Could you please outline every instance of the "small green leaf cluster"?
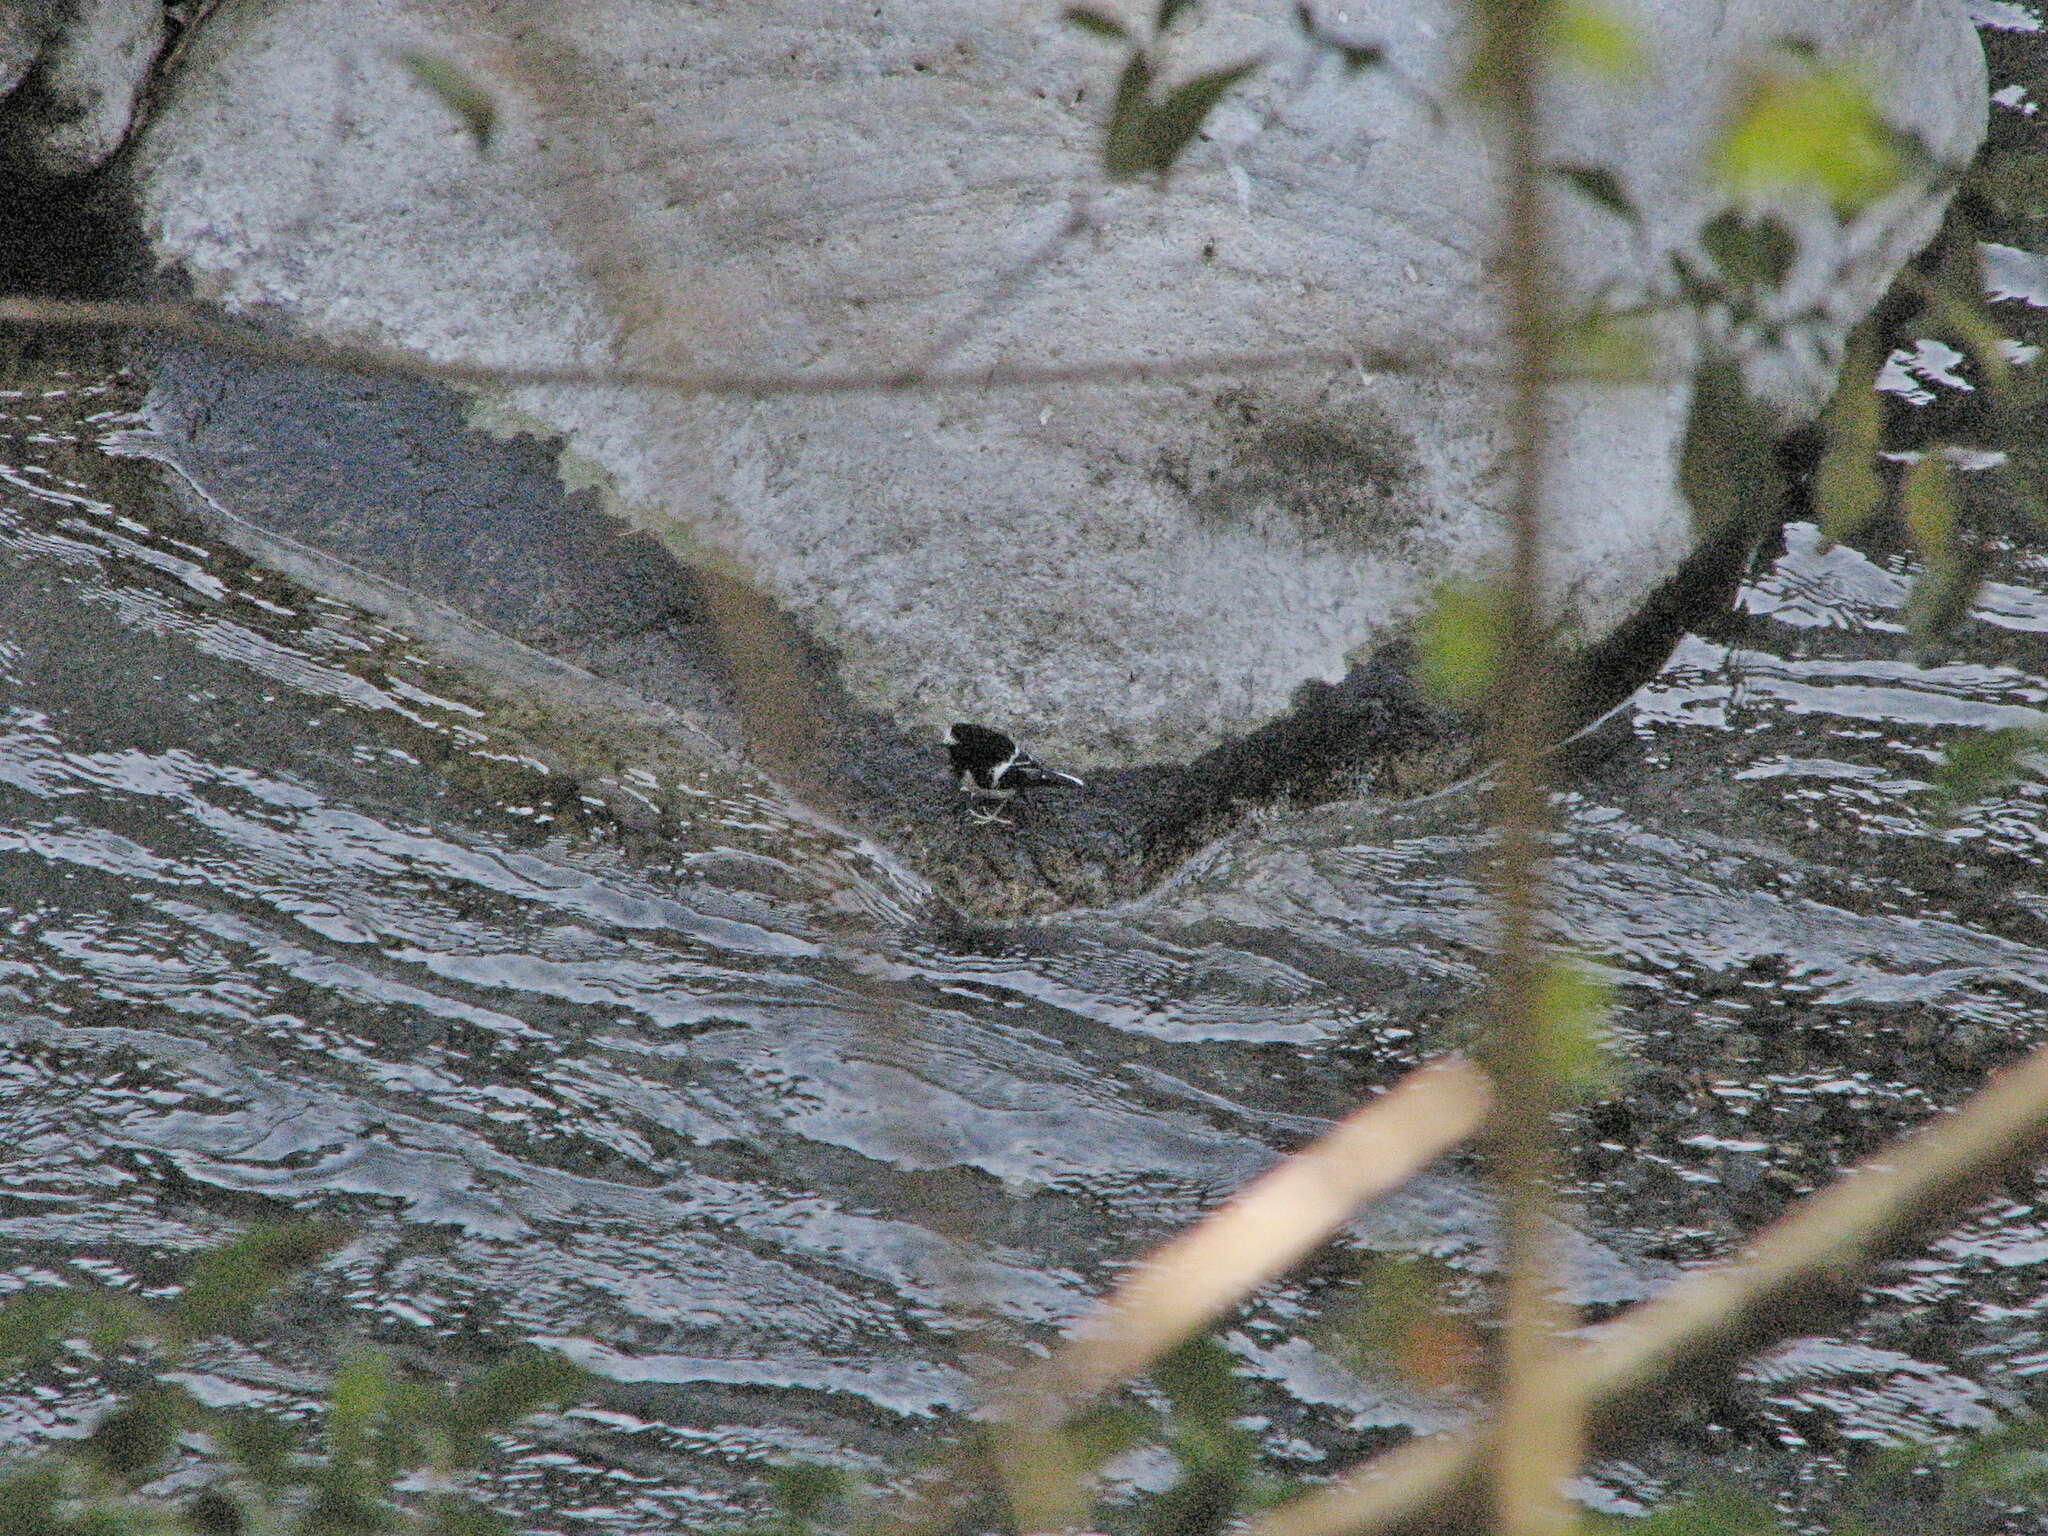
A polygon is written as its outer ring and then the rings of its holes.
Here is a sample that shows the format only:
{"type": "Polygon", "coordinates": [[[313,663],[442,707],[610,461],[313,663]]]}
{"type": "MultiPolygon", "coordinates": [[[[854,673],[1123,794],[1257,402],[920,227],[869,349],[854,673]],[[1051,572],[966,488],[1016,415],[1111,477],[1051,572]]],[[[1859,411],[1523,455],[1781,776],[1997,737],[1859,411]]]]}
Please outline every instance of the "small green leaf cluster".
{"type": "MultiPolygon", "coordinates": [[[[1989,155],[1964,175],[1941,238],[1906,275],[1880,323],[1867,321],[1850,339],[1835,395],[1821,421],[1821,453],[1813,484],[1814,516],[1826,537],[1847,541],[1902,539],[1919,563],[1905,613],[1909,638],[1922,650],[1941,647],[1973,608],[1998,537],[2048,530],[2048,504],[2036,489],[2044,462],[2035,425],[2048,401],[2048,383],[2033,370],[2016,367],[2014,344],[1985,294],[1981,252],[1986,239],[2040,240],[2034,225],[2048,216],[2048,154],[2023,150],[1989,155]],[[1962,352],[1968,381],[1963,404],[1897,416],[1889,441],[1878,377],[1896,348],[1940,340],[1962,352]]],[[[1927,794],[1936,818],[1949,819],[2035,765],[2048,745],[2048,732],[2007,728],[1969,735],[1951,744],[1927,794]]]]}
{"type": "Polygon", "coordinates": [[[2019,776],[2030,758],[2048,757],[2048,731],[2009,727],[1975,733],[1948,745],[1932,786],[1931,795],[1937,813],[1949,817],[1964,806],[1986,798],[2019,776]]]}
{"type": "MultiPolygon", "coordinates": [[[[2003,449],[2048,401],[2048,386],[2015,372],[2003,328],[1991,314],[1983,289],[1977,221],[1989,210],[2016,219],[2048,218],[2048,156],[2028,150],[1991,158],[1966,174],[1935,165],[1917,140],[1884,122],[1867,83],[1846,67],[1822,64],[1812,48],[1789,42],[1747,75],[1712,156],[1712,170],[1732,202],[1700,230],[1699,259],[1680,253],[1671,261],[1682,306],[1701,314],[1718,310],[1732,321],[1700,358],[1681,461],[1680,482],[1702,537],[1753,537],[1777,525],[1792,508],[1792,487],[1776,447],[1782,429],[1775,410],[1751,396],[1739,358],[1745,338],[1774,344],[1820,315],[1814,307],[1787,313],[1778,301],[1801,253],[1793,227],[1769,208],[1776,198],[1809,196],[1846,221],[1915,178],[1929,185],[1960,180],[1963,190],[1932,259],[1907,273],[1881,324],[1868,320],[1849,336],[1836,389],[1819,422],[1820,451],[1811,486],[1812,513],[1826,537],[1850,541],[1880,523],[1902,535],[1921,565],[1906,610],[1908,634],[1919,647],[1938,646],[1970,613],[1989,563],[1990,545],[1971,503],[1990,504],[2038,529],[2048,528],[2048,509],[2025,479],[2039,464],[2017,453],[1972,476],[1965,496],[1953,441],[1935,441],[1911,451],[1886,452],[1884,409],[1876,382],[1898,337],[1947,340],[1967,357],[1987,436],[2003,449]]],[[[1944,816],[2006,782],[2044,737],[2024,730],[1992,732],[1952,748],[1930,795],[1944,816]]],[[[1640,227],[1641,217],[1611,173],[1561,165],[1553,173],[1599,206],[1640,227]]]]}
{"type": "Polygon", "coordinates": [[[1923,157],[1912,138],[1889,125],[1878,110],[1868,83],[1847,67],[1816,64],[1811,50],[1794,45],[1784,48],[1777,59],[1751,70],[1744,81],[1732,116],[1721,136],[1713,167],[1721,181],[1738,198],[1802,189],[1818,190],[1842,217],[1857,214],[1901,185],[1911,167],[1923,157]]]}
{"type": "MultiPolygon", "coordinates": [[[[1674,308],[1718,323],[1704,327],[1679,481],[1702,538],[1754,536],[1783,521],[1789,487],[1776,454],[1781,425],[1776,409],[1752,397],[1741,361],[1751,347],[1777,347],[1805,328],[1830,325],[1825,309],[1834,281],[1815,282],[1815,299],[1793,311],[1785,292],[1803,251],[1787,208],[1819,209],[1845,223],[1914,180],[1933,185],[1951,173],[1935,165],[1917,139],[1886,122],[1867,83],[1848,66],[1823,62],[1812,46],[1787,40],[1743,76],[1706,165],[1728,204],[1702,224],[1694,248],[1669,255],[1673,297],[1580,316],[1566,346],[1585,350],[1576,333],[1590,334],[1613,350],[1617,327],[1674,308]]],[[[1815,498],[1835,537],[1872,516],[1886,500],[1876,465],[1881,413],[1874,395],[1843,387],[1822,423],[1831,450],[1821,462],[1815,498]]],[[[1935,578],[1923,603],[1928,628],[1974,593],[1974,567],[1944,534],[1956,521],[1939,515],[1948,492],[1940,470],[1929,470],[1917,487],[1935,578]]],[[[1603,210],[1643,232],[1646,220],[1615,173],[1600,166],[1560,164],[1550,173],[1603,210]]],[[[1972,351],[1997,359],[1999,342],[1965,276],[1945,288],[1949,330],[1972,334],[1972,351]]],[[[1851,340],[1843,377],[1871,381],[1884,359],[1867,329],[1851,340]]]]}
{"type": "Polygon", "coordinates": [[[1474,7],[1480,26],[1463,81],[1466,94],[1486,106],[1504,102],[1509,75],[1505,61],[1526,42],[1538,63],[1551,67],[1562,66],[1599,79],[1622,83],[1640,77],[1645,67],[1645,49],[1631,24],[1608,8],[1590,0],[1480,0],[1474,7]]]}
{"type": "MultiPolygon", "coordinates": [[[[1828,1510],[1809,1527],[1827,1536],[1869,1536],[1903,1529],[1907,1519],[1918,1536],[1972,1536],[1989,1530],[2037,1529],[2041,1512],[2048,1507],[2048,1421],[2029,1412],[1980,1432],[1937,1445],[1906,1441],[1868,1450],[1850,1472],[1828,1510]]],[[[1753,1494],[1726,1489],[1668,1505],[1643,1518],[1589,1520],[1585,1536],[1781,1536],[1788,1528],[1768,1502],[1753,1494]]]]}
{"type": "Polygon", "coordinates": [[[1255,57],[1197,74],[1162,92],[1158,87],[1164,41],[1175,24],[1194,9],[1195,0],[1158,0],[1149,39],[1139,37],[1115,14],[1086,4],[1071,5],[1064,14],[1069,23],[1090,35],[1126,45],[1126,57],[1117,82],[1102,148],[1102,168],[1114,180],[1151,175],[1164,180],[1224,93],[1259,67],[1261,60],[1255,57]]]}
{"type": "Polygon", "coordinates": [[[344,1234],[321,1223],[296,1223],[257,1229],[201,1257],[176,1302],[154,1307],[117,1292],[67,1287],[36,1288],[0,1304],[0,1369],[22,1369],[80,1342],[102,1355],[122,1350],[147,1361],[153,1380],[103,1416],[85,1439],[0,1468],[0,1531],[9,1536],[250,1536],[481,1536],[510,1529],[500,1517],[458,1492],[433,1493],[419,1509],[397,1496],[396,1484],[425,1472],[444,1478],[479,1461],[488,1435],[547,1405],[571,1401],[588,1387],[588,1376],[553,1352],[516,1350],[458,1388],[409,1375],[387,1356],[365,1350],[347,1360],[334,1378],[324,1410],[310,1416],[209,1407],[163,1374],[194,1342],[242,1326],[266,1297],[338,1246],[344,1234]],[[147,1488],[183,1449],[199,1453],[215,1475],[197,1494],[155,1495],[147,1488]]]}
{"type": "MultiPolygon", "coordinates": [[[[1063,13],[1068,23],[1091,36],[1125,46],[1126,53],[1114,93],[1101,151],[1101,167],[1113,181],[1152,176],[1163,183],[1223,96],[1261,67],[1265,59],[1254,56],[1194,74],[1162,91],[1168,35],[1197,9],[1197,0],[1157,0],[1148,35],[1141,35],[1119,15],[1092,4],[1072,4],[1063,13]]],[[[1298,0],[1294,15],[1297,30],[1315,55],[1334,57],[1348,76],[1386,62],[1382,47],[1348,37],[1328,25],[1305,0],[1298,0]]]]}
{"type": "Polygon", "coordinates": [[[1263,1471],[1244,1384],[1233,1356],[1212,1338],[1202,1335],[1158,1360],[1144,1384],[1068,1416],[1049,1404],[1041,1414],[989,1423],[970,1435],[967,1450],[975,1475],[945,1495],[946,1514],[931,1508],[904,1524],[843,1469],[808,1462],[781,1462],[767,1470],[768,1515],[715,1536],[818,1536],[927,1530],[1015,1531],[1129,1529],[1150,1536],[1213,1536],[1233,1521],[1273,1506],[1291,1488],[1263,1471]],[[1097,1481],[1111,1461],[1147,1447],[1168,1453],[1178,1468],[1168,1487],[1110,1511],[1101,1500],[1097,1481]]]}
{"type": "MultiPolygon", "coordinates": [[[[1707,160],[1708,177],[1728,201],[1700,230],[1697,254],[1679,252],[1670,261],[1681,303],[1701,312],[1720,307],[1767,343],[1777,344],[1788,330],[1826,319],[1819,301],[1795,313],[1778,313],[1778,302],[1802,252],[1788,208],[1820,208],[1844,225],[1911,183],[1933,184],[1945,174],[1915,137],[1885,119],[1869,84],[1848,65],[1822,61],[1812,46],[1789,39],[1743,74],[1707,160]]],[[[1636,210],[1573,179],[1573,184],[1628,220],[1640,223],[1636,210]]]]}
{"type": "MultiPolygon", "coordinates": [[[[1883,454],[1883,422],[1876,380],[1889,350],[1868,323],[1851,339],[1835,395],[1822,419],[1823,449],[1815,480],[1815,516],[1828,538],[1850,541],[1888,517],[1906,537],[1922,565],[1906,611],[1908,630],[1917,645],[1937,646],[1968,616],[1988,565],[1989,545],[1975,530],[1952,460],[1955,445],[1939,441],[1909,452],[1883,454]],[[1878,468],[1883,457],[1905,463],[1904,471],[1887,478],[1878,468]]],[[[1968,259],[1949,258],[1935,274],[1918,276],[1922,307],[1909,313],[1898,331],[1915,337],[1953,339],[1971,360],[1991,405],[1993,433],[2038,402],[2039,386],[2022,387],[2005,356],[2003,338],[1986,307],[1972,239],[1968,259]]],[[[2037,507],[2022,485],[2006,475],[2000,483],[2010,500],[2041,527],[2048,527],[2048,508],[2037,507]]]]}

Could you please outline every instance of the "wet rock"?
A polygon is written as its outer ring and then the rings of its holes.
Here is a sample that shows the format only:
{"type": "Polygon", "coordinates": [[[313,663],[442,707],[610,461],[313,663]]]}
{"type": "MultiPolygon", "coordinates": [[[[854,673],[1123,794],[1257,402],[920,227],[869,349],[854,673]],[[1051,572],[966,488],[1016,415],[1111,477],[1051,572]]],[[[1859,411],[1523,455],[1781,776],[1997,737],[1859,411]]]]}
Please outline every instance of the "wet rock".
{"type": "Polygon", "coordinates": [[[134,121],[137,102],[165,39],[164,6],[157,0],[20,0],[0,10],[0,117],[0,140],[21,162],[43,174],[62,177],[82,174],[100,166],[122,145],[134,121]]]}
{"type": "MultiPolygon", "coordinates": [[[[1112,895],[1088,870],[1152,868],[1246,803],[1467,761],[1401,674],[1402,637],[1438,585],[1499,555],[1504,472],[1493,211],[1499,189],[1485,121],[1462,103],[1459,7],[1353,5],[1344,27],[1386,49],[1390,67],[1354,78],[1308,52],[1286,6],[1214,6],[1173,51],[1183,70],[1258,51],[1269,67],[1218,113],[1169,184],[1104,188],[1095,163],[1116,56],[1045,9],[1014,26],[941,2],[854,16],[804,0],[706,13],[614,0],[576,29],[503,26],[427,0],[247,0],[203,27],[138,155],[137,179],[155,248],[225,306],[444,359],[791,371],[942,361],[967,368],[1340,345],[1395,350],[1414,370],[1352,366],[1148,382],[746,399],[552,388],[486,393],[472,419],[557,433],[610,514],[651,533],[711,592],[745,590],[750,613],[775,615],[816,684],[792,709],[817,736],[805,787],[944,861],[990,861],[990,879],[1112,895]],[[931,745],[953,719],[991,721],[1107,789],[1047,806],[1032,833],[965,843],[931,745]],[[454,57],[495,103],[487,147],[401,59],[409,51],[454,57]],[[1088,229],[1064,237],[1080,197],[1088,229]]],[[[1627,85],[1570,76],[1557,86],[1558,160],[1607,166],[1643,214],[1640,231],[1560,187],[1554,208],[1574,287],[1621,301],[1658,296],[1721,202],[1701,164],[1745,72],[1788,35],[1910,88],[1885,98],[1937,167],[1966,160],[1983,127],[1982,55],[1959,8],[1929,3],[1760,0],[1716,7],[1646,3],[1624,9],[1654,52],[1650,75],[1627,85]]],[[[1672,374],[1654,385],[1559,389],[1551,598],[1562,625],[1586,645],[1614,641],[1686,573],[1695,533],[1676,479],[1694,337],[1674,319],[1662,335],[1672,374]]],[[[1846,329],[1933,228],[1944,194],[1934,176],[1885,198],[1851,227],[1790,207],[1803,243],[1781,303],[1818,315],[1752,359],[1752,379],[1794,417],[1824,394],[1846,329]]]]}
{"type": "Polygon", "coordinates": [[[44,29],[37,14],[25,6],[11,6],[0,10],[0,97],[9,94],[24,80],[41,55],[44,43],[44,29]]]}

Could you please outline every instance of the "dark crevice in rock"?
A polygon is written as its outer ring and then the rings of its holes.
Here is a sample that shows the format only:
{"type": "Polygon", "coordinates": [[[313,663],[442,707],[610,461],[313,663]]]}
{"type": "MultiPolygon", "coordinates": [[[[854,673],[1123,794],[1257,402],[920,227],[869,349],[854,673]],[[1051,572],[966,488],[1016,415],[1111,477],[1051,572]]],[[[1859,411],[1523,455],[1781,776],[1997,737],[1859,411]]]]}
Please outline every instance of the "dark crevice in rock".
{"type": "Polygon", "coordinates": [[[0,187],[5,189],[6,215],[0,218],[0,293],[102,300],[131,292],[148,268],[151,261],[118,167],[79,177],[54,177],[42,173],[7,152],[5,139],[0,137],[0,187]]]}

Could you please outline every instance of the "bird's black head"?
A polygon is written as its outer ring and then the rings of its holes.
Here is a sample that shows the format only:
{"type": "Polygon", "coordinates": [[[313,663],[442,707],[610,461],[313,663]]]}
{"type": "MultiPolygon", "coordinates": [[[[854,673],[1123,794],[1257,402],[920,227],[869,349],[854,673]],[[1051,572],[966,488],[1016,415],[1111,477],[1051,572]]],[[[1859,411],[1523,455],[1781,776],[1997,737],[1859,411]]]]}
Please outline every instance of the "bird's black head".
{"type": "Polygon", "coordinates": [[[993,769],[1008,761],[1017,751],[1015,741],[1003,732],[984,726],[966,723],[955,723],[946,736],[949,759],[955,772],[993,769]]]}

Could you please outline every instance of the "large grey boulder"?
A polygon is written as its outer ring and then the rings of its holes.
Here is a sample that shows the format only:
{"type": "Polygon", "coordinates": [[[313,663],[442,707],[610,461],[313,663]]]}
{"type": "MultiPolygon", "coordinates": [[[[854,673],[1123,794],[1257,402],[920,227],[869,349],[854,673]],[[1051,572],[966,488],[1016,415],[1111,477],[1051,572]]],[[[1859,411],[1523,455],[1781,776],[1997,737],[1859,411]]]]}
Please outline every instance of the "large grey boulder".
{"type": "MultiPolygon", "coordinates": [[[[822,650],[848,706],[930,741],[954,718],[995,721],[1080,770],[1193,760],[1285,716],[1305,685],[1354,678],[1404,632],[1441,582],[1498,558],[1505,493],[1495,220],[1499,169],[1484,119],[1459,97],[1463,12],[1441,0],[1356,0],[1328,25],[1384,47],[1390,66],[1352,78],[1308,48],[1280,0],[1210,5],[1172,54],[1184,70],[1258,52],[1268,65],[1217,112],[1168,185],[1104,186],[1096,160],[1117,55],[1043,5],[1004,10],[947,1],[855,8],[809,0],[689,8],[654,0],[487,7],[448,0],[243,0],[208,21],[140,148],[136,169],[150,239],[207,296],[236,311],[275,310],[309,331],[485,363],[809,371],[915,362],[946,336],[950,365],[1060,364],[1328,346],[1399,350],[1413,371],[1347,366],[1123,383],[753,398],[540,388],[482,391],[475,419],[561,434],[575,474],[689,565],[760,592],[822,650]],[[487,151],[399,59],[410,50],[454,58],[496,98],[499,119],[487,151]],[[1059,240],[1080,197],[1088,230],[1059,240]]],[[[1559,186],[1554,209],[1574,291],[1624,303],[1668,291],[1670,260],[1725,203],[1703,161],[1745,75],[1788,36],[1855,63],[1937,167],[1967,160],[1985,117],[1982,54],[1959,5],[1931,0],[1635,0],[1615,7],[1650,48],[1647,73],[1619,83],[1564,71],[1556,87],[1557,160],[1607,167],[1643,213],[1640,229],[1559,186]]],[[[1609,636],[1679,572],[1695,541],[1675,472],[1689,400],[1692,333],[1667,320],[1657,382],[1559,390],[1551,596],[1560,619],[1582,642],[1609,636]]],[[[1824,397],[1845,331],[1933,230],[1945,194],[1931,175],[1841,226],[1812,206],[1784,210],[1804,243],[1782,303],[1820,316],[1753,360],[1752,377],[1793,416],[1824,397]]]]}

